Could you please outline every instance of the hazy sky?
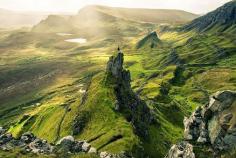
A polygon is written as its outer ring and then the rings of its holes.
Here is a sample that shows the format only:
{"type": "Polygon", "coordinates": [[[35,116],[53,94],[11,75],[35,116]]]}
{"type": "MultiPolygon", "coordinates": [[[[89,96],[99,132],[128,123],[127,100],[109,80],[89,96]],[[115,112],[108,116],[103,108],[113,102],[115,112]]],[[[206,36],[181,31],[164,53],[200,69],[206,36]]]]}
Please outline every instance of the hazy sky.
{"type": "Polygon", "coordinates": [[[0,8],[10,9],[12,10],[35,11],[41,11],[64,12],[77,12],[78,10],[86,5],[91,4],[96,4],[112,6],[123,7],[146,8],[172,9],[180,9],[196,13],[205,13],[210,11],[216,8],[229,1],[231,0],[0,0],[0,8]]]}

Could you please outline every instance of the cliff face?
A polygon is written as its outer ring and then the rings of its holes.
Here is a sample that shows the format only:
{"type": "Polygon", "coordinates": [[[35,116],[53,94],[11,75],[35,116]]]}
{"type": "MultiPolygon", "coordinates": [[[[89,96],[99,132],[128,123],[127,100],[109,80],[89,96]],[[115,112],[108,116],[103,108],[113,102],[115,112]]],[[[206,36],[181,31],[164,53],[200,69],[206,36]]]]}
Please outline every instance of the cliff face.
{"type": "Polygon", "coordinates": [[[145,102],[140,99],[132,90],[130,84],[131,79],[129,71],[124,69],[123,66],[124,56],[123,54],[120,50],[116,56],[111,56],[107,64],[106,78],[105,81],[106,86],[108,86],[112,87],[116,96],[115,110],[122,113],[126,118],[129,122],[131,122],[134,128],[136,133],[140,136],[144,137],[148,136],[148,125],[152,122],[153,118],[152,118],[150,110],[145,103],[145,102]]]}
{"type": "Polygon", "coordinates": [[[216,26],[222,26],[224,30],[230,27],[235,24],[236,24],[236,1],[234,0],[227,3],[221,7],[212,12],[209,13],[192,21],[191,23],[184,26],[183,29],[188,31],[194,29],[195,29],[198,31],[205,31],[210,29],[216,26]]]}

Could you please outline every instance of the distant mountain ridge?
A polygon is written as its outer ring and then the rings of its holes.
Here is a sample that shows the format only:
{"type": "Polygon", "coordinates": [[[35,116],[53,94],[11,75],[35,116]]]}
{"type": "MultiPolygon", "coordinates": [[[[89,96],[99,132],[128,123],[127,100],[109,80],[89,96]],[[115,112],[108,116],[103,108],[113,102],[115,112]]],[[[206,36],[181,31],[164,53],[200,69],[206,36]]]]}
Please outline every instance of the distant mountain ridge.
{"type": "Polygon", "coordinates": [[[80,10],[78,14],[80,14],[81,11],[88,10],[94,10],[106,13],[116,17],[123,18],[140,22],[157,23],[184,23],[192,20],[200,16],[189,12],[187,12],[182,10],[166,9],[154,9],[134,8],[126,8],[114,7],[110,7],[98,5],[89,5],[80,10]]]}
{"type": "Polygon", "coordinates": [[[43,12],[37,12],[25,11],[27,12],[19,11],[14,11],[1,8],[0,9],[0,19],[1,23],[0,24],[0,28],[18,27],[30,27],[37,24],[42,20],[47,18],[48,16],[49,15],[54,14],[61,15],[63,14],[68,15],[72,14],[70,13],[61,13],[43,12]]]}
{"type": "Polygon", "coordinates": [[[206,31],[213,28],[218,27],[220,27],[221,30],[219,31],[224,31],[224,30],[229,28],[236,24],[236,1],[234,0],[232,1],[231,1],[222,6],[211,12],[192,21],[192,22],[188,24],[183,27],[184,30],[190,30],[195,29],[198,31],[206,31]]]}
{"type": "Polygon", "coordinates": [[[172,24],[179,24],[185,23],[193,19],[198,17],[197,15],[190,13],[178,10],[151,9],[118,8],[94,5],[90,5],[83,8],[79,11],[77,15],[67,16],[50,16],[46,19],[41,21],[39,24],[34,26],[32,30],[35,32],[60,32],[79,33],[80,35],[88,38],[97,36],[102,37],[121,35],[123,36],[136,35],[145,30],[151,29],[157,24],[161,24],[165,23],[172,24]]]}

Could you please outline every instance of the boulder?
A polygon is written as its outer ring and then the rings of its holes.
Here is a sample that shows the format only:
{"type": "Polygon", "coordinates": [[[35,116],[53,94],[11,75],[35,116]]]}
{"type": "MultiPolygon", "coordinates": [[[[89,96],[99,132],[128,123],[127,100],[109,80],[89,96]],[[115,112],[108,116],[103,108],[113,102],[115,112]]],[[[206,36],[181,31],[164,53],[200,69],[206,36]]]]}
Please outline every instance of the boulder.
{"type": "Polygon", "coordinates": [[[91,147],[88,152],[88,153],[92,153],[96,154],[97,153],[97,149],[93,147],[91,147]]]}
{"type": "Polygon", "coordinates": [[[195,158],[195,155],[193,151],[193,146],[187,142],[181,142],[177,144],[172,146],[167,155],[165,158],[195,158]]]}
{"type": "Polygon", "coordinates": [[[72,147],[72,152],[76,152],[74,153],[78,152],[82,152],[82,146],[84,143],[84,141],[76,141],[74,145],[72,147]]]}
{"type": "Polygon", "coordinates": [[[82,146],[82,151],[87,152],[88,152],[91,146],[89,143],[85,142],[84,142],[82,146]]]}
{"type": "Polygon", "coordinates": [[[23,134],[20,138],[21,141],[27,144],[35,140],[35,135],[34,137],[33,133],[29,132],[27,132],[23,134]]]}
{"type": "Polygon", "coordinates": [[[69,144],[73,144],[75,141],[74,137],[72,136],[67,136],[62,138],[55,144],[58,145],[69,144]]]}
{"type": "Polygon", "coordinates": [[[76,143],[74,137],[72,136],[67,136],[62,138],[56,143],[56,146],[54,148],[54,152],[59,154],[62,153],[70,153],[74,151],[72,150],[76,150],[72,148],[75,147],[76,143]]]}

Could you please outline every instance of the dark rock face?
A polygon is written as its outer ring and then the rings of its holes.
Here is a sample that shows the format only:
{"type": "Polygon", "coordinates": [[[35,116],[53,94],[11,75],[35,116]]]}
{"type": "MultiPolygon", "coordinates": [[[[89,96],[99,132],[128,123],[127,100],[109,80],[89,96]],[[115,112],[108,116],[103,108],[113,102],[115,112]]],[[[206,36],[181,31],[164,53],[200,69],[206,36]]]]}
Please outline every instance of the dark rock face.
{"type": "Polygon", "coordinates": [[[139,49],[146,45],[147,45],[151,48],[153,48],[157,47],[158,43],[161,43],[161,41],[158,36],[156,32],[154,31],[150,33],[137,43],[137,44],[136,48],[139,49]]]}
{"type": "Polygon", "coordinates": [[[132,123],[134,127],[137,134],[144,137],[148,135],[147,127],[150,123],[152,120],[150,110],[145,103],[145,102],[140,99],[139,98],[132,90],[130,83],[131,80],[130,73],[128,70],[123,69],[123,53],[119,50],[118,54],[114,58],[114,56],[110,57],[110,58],[107,64],[107,69],[106,74],[105,83],[107,86],[111,86],[113,88],[116,95],[116,101],[114,106],[114,110],[115,110],[122,113],[123,112],[128,121],[132,123]]]}
{"type": "Polygon", "coordinates": [[[188,31],[194,29],[198,30],[199,31],[205,31],[210,29],[215,26],[223,26],[223,30],[222,31],[226,29],[234,24],[236,24],[236,1],[234,0],[228,3],[227,3],[221,7],[212,12],[211,12],[206,15],[201,17],[194,20],[189,24],[183,27],[183,30],[187,30],[188,31]]]}

